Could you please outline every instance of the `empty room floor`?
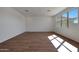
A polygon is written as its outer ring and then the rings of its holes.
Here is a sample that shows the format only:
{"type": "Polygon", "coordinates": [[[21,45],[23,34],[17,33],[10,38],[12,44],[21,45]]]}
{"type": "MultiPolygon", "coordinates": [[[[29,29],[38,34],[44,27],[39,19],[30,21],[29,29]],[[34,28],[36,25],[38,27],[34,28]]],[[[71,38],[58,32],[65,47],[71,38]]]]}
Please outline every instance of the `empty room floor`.
{"type": "Polygon", "coordinates": [[[28,33],[24,33],[20,35],[6,41],[0,44],[0,51],[15,51],[19,52],[17,51],[24,52],[22,51],[30,52],[28,51],[33,52],[37,52],[35,51],[41,52],[39,51],[44,52],[52,52],[50,51],[54,52],[58,51],[56,49],[52,44],[48,38],[49,35],[52,35],[52,33],[30,33],[26,32],[28,33]]]}
{"type": "Polygon", "coordinates": [[[0,43],[0,51],[5,52],[58,52],[56,51],[63,52],[75,52],[79,51],[78,47],[79,49],[79,43],[78,43],[74,41],[64,37],[55,33],[49,32],[26,32],[24,33],[19,35],[6,41],[2,43],[0,43]]]}

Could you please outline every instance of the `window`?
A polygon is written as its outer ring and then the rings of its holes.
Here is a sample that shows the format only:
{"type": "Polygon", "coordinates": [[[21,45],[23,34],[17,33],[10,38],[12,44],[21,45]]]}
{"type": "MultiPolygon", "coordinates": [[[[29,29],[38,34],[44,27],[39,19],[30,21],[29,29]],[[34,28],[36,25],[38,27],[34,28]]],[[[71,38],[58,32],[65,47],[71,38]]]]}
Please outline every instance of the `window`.
{"type": "Polygon", "coordinates": [[[58,27],[61,27],[61,16],[57,16],[57,18],[56,22],[58,27]]]}
{"type": "Polygon", "coordinates": [[[62,26],[66,26],[67,28],[67,12],[65,12],[62,16],[62,26]]]}
{"type": "Polygon", "coordinates": [[[74,8],[70,8],[62,12],[65,12],[63,13],[59,13],[61,14],[57,15],[57,27],[61,27],[59,26],[64,27],[69,27],[69,25],[71,25],[78,24],[79,22],[78,18],[79,20],[79,8],[73,7],[74,8]]]}
{"type": "Polygon", "coordinates": [[[69,12],[69,23],[72,24],[74,23],[75,24],[79,23],[78,22],[78,8],[71,8],[69,12]]]}

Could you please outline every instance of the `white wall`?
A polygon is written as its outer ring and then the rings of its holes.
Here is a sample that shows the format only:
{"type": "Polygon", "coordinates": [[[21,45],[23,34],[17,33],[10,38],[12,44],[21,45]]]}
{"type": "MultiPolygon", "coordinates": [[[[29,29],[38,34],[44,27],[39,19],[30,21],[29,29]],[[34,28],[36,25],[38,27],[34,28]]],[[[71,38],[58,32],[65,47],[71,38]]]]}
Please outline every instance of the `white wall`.
{"type": "MultiPolygon", "coordinates": [[[[56,23],[55,21],[55,26],[53,27],[55,27],[54,31],[60,34],[69,38],[78,42],[79,42],[79,24],[71,24],[70,23],[69,28],[65,27],[59,27],[56,23]]],[[[53,19],[56,20],[55,16],[53,19]]]]}
{"type": "Polygon", "coordinates": [[[49,32],[53,31],[54,27],[54,19],[53,21],[52,17],[48,16],[28,16],[26,17],[24,16],[14,9],[13,8],[5,7],[1,8],[3,7],[0,7],[0,42],[6,41],[7,40],[11,38],[24,32],[49,32]]]}
{"type": "Polygon", "coordinates": [[[28,17],[29,18],[25,21],[27,22],[27,27],[26,31],[29,32],[49,32],[53,31],[53,27],[54,23],[52,17],[48,16],[32,16],[28,17]]]}
{"type": "Polygon", "coordinates": [[[3,7],[5,8],[0,7],[0,42],[2,42],[17,35],[22,33],[26,31],[26,26],[25,19],[22,15],[12,8],[10,8],[6,7],[8,8],[3,7]]]}

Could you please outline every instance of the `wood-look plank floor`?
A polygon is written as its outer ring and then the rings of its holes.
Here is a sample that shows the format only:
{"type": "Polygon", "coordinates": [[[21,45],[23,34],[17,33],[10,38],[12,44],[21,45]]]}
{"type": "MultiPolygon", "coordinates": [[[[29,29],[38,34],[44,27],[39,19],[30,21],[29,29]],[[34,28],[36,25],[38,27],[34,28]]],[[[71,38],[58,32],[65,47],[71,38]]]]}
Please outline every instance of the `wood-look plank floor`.
{"type": "Polygon", "coordinates": [[[53,34],[54,34],[61,38],[65,41],[69,43],[79,49],[79,42],[74,41],[75,39],[74,40],[61,35],[57,33],[53,32],[53,34]]]}
{"type": "Polygon", "coordinates": [[[8,52],[52,52],[50,51],[54,52],[57,52],[57,50],[53,45],[48,38],[48,36],[52,35],[54,33],[31,33],[33,32],[29,33],[31,32],[28,32],[24,33],[20,35],[6,41],[2,43],[0,43],[0,51],[5,52],[5,51],[8,52]]]}

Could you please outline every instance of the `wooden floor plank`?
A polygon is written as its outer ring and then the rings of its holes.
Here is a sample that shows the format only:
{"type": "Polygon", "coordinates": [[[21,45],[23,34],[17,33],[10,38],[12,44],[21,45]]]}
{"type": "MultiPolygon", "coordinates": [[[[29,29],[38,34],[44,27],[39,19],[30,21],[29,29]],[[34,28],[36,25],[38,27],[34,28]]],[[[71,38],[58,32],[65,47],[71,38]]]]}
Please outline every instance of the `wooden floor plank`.
{"type": "Polygon", "coordinates": [[[31,32],[27,32],[25,33],[24,33],[15,37],[4,42],[0,44],[0,51],[5,52],[5,51],[10,52],[25,52],[23,51],[28,52],[57,52],[57,50],[52,44],[48,38],[48,36],[52,35],[54,33],[50,33],[36,32],[38,33],[31,32]]]}

